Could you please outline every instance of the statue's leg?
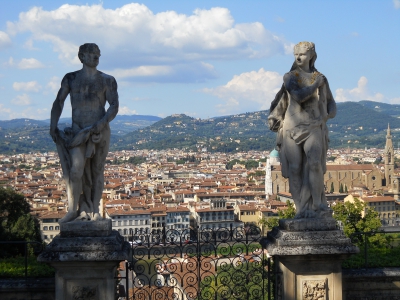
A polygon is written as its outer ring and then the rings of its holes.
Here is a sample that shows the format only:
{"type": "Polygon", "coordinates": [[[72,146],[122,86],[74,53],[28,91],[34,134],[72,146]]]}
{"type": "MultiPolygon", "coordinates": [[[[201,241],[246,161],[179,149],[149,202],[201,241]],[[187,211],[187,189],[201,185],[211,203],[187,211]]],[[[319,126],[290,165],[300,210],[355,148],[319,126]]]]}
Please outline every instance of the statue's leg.
{"type": "Polygon", "coordinates": [[[92,190],[93,212],[93,221],[101,218],[99,210],[100,202],[102,195],[104,187],[104,167],[106,158],[108,153],[110,141],[110,128],[105,128],[102,132],[102,138],[96,146],[95,154],[91,160],[92,182],[92,190]]]}
{"type": "Polygon", "coordinates": [[[69,179],[67,183],[68,203],[68,213],[58,222],[63,223],[71,221],[77,218],[78,214],[78,205],[81,193],[82,193],[82,177],[84,169],[85,163],[85,159],[84,154],[85,146],[83,145],[70,149],[70,153],[71,167],[69,174],[69,179]]]}
{"type": "Polygon", "coordinates": [[[91,168],[90,159],[86,159],[86,161],[82,178],[82,193],[80,196],[79,206],[80,218],[83,220],[90,220],[92,217],[93,210],[93,206],[91,192],[92,188],[91,175],[91,168]]]}
{"type": "Polygon", "coordinates": [[[295,141],[286,134],[283,138],[283,150],[288,162],[289,180],[289,188],[296,206],[297,215],[301,214],[300,210],[301,202],[302,174],[302,148],[294,142],[295,141]]]}
{"type": "Polygon", "coordinates": [[[308,165],[309,175],[309,185],[313,201],[312,206],[313,210],[319,210],[321,206],[322,194],[324,192],[323,175],[322,167],[321,163],[326,163],[321,161],[322,157],[322,134],[321,130],[315,130],[310,134],[309,138],[305,141],[304,145],[304,149],[306,156],[308,165]]]}

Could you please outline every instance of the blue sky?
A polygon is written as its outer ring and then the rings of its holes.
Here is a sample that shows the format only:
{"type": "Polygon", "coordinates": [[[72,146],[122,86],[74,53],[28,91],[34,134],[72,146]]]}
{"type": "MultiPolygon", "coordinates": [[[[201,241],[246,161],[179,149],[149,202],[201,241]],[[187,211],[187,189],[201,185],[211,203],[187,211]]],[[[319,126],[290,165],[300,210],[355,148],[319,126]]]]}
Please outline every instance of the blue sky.
{"type": "MultiPolygon", "coordinates": [[[[348,101],[371,100],[389,103],[400,103],[400,0],[320,1],[217,1],[150,1],[134,2],[113,0],[95,1],[12,1],[0,0],[1,7],[0,16],[0,119],[26,118],[47,119],[62,77],[67,73],[81,68],[77,55],[79,45],[88,42],[97,42],[102,52],[98,69],[115,77],[119,86],[120,114],[134,114],[166,116],[176,113],[182,113],[201,118],[255,111],[268,108],[282,82],[282,77],[290,68],[293,61],[292,46],[301,41],[315,42],[318,56],[316,68],[327,77],[336,102],[348,101]]],[[[65,105],[63,116],[70,116],[70,105],[65,105]]]]}

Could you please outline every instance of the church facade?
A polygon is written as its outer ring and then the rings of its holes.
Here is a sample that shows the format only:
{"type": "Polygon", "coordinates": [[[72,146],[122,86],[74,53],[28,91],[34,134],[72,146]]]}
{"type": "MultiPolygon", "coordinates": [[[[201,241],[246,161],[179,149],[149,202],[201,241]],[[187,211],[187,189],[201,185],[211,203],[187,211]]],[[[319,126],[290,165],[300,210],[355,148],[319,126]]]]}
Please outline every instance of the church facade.
{"type": "MultiPolygon", "coordinates": [[[[375,164],[361,164],[339,165],[327,165],[327,170],[324,176],[325,193],[345,193],[351,190],[368,190],[372,192],[385,191],[400,194],[400,176],[394,175],[394,151],[390,127],[388,126],[384,156],[385,160],[385,171],[383,172],[375,164]]],[[[289,192],[289,182],[287,178],[282,177],[278,151],[273,150],[267,162],[265,184],[266,182],[266,194],[276,194],[280,192],[289,192]]]]}

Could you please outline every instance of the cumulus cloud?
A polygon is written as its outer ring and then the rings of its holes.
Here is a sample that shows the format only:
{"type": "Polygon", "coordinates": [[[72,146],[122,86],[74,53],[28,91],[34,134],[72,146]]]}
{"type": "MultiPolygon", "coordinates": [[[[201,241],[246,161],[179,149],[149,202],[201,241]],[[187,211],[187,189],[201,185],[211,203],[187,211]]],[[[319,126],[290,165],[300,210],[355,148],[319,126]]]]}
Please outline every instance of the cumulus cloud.
{"type": "Polygon", "coordinates": [[[389,103],[392,104],[400,104],[400,97],[398,97],[390,99],[389,103]]]}
{"type": "Polygon", "coordinates": [[[400,0],[393,0],[394,7],[397,9],[400,9],[400,0]]]}
{"type": "Polygon", "coordinates": [[[384,95],[380,93],[376,93],[374,94],[370,92],[367,85],[368,85],[368,79],[364,76],[362,76],[358,81],[357,87],[356,87],[352,89],[346,89],[340,88],[336,90],[336,95],[335,100],[339,102],[348,101],[370,100],[375,101],[382,102],[384,99],[384,95]]]}
{"type": "Polygon", "coordinates": [[[23,58],[17,65],[19,69],[32,69],[43,68],[44,66],[41,62],[34,58],[23,58]]]}
{"type": "Polygon", "coordinates": [[[50,91],[55,94],[57,93],[61,86],[61,79],[59,77],[55,76],[53,76],[47,84],[46,87],[46,91],[50,91]]]}
{"type": "Polygon", "coordinates": [[[5,105],[0,103],[0,115],[1,115],[3,120],[6,119],[8,119],[10,114],[11,114],[12,110],[4,106],[5,105]]]}
{"type": "MultiPolygon", "coordinates": [[[[84,41],[96,41],[102,51],[101,65],[103,69],[126,69],[125,75],[134,78],[139,77],[138,73],[143,72],[149,77],[165,74],[176,75],[178,71],[171,72],[170,67],[175,68],[175,64],[193,62],[200,63],[209,59],[222,59],[268,57],[280,53],[285,53],[290,46],[283,38],[270,32],[260,22],[248,23],[236,23],[229,10],[225,8],[217,7],[209,9],[196,9],[191,15],[181,14],[174,11],[167,11],[154,14],[146,5],[135,3],[131,3],[115,9],[106,9],[101,5],[71,5],[65,4],[54,10],[48,11],[38,7],[33,7],[29,11],[20,13],[18,22],[7,22],[8,33],[13,34],[31,32],[27,44],[32,45],[33,41],[43,41],[50,42],[61,59],[67,62],[79,64],[77,56],[78,47],[84,41]]],[[[205,76],[207,70],[212,73],[209,69],[204,68],[200,76],[205,76]]]]}
{"type": "Polygon", "coordinates": [[[0,31],[0,50],[5,48],[11,45],[11,40],[8,34],[2,31],[0,31]]]}
{"type": "Polygon", "coordinates": [[[118,113],[121,115],[136,115],[137,113],[137,111],[135,110],[133,110],[127,107],[128,106],[122,106],[124,107],[119,107],[119,109],[118,113]]]}
{"type": "Polygon", "coordinates": [[[17,91],[37,92],[39,92],[41,88],[37,81],[30,81],[28,82],[14,82],[13,85],[13,89],[17,91]]]}
{"type": "Polygon", "coordinates": [[[269,109],[270,104],[279,90],[283,82],[282,75],[276,72],[267,71],[262,68],[257,71],[246,72],[239,75],[236,75],[225,85],[214,88],[205,88],[202,91],[216,96],[226,102],[217,106],[220,113],[229,113],[269,109]]]}
{"type": "Polygon", "coordinates": [[[26,106],[31,104],[31,99],[28,94],[17,95],[14,99],[11,100],[12,105],[13,104],[19,106],[26,106]]]}

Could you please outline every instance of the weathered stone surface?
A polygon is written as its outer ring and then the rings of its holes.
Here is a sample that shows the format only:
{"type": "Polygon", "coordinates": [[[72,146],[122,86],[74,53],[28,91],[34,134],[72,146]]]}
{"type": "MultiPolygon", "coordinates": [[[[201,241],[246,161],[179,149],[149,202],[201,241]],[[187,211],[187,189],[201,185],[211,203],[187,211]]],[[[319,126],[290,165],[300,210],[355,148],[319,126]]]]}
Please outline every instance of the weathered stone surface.
{"type": "Polygon", "coordinates": [[[336,230],[337,226],[336,225],[336,220],[331,217],[325,218],[313,218],[291,219],[283,219],[279,220],[279,227],[285,230],[292,231],[319,231],[336,230]]]}
{"type": "Polygon", "coordinates": [[[341,230],[336,229],[336,220],[331,217],[329,218],[314,218],[292,219],[284,219],[279,221],[279,227],[275,227],[272,231],[268,233],[268,244],[267,249],[270,255],[298,255],[321,254],[344,254],[359,253],[358,248],[352,244],[349,238],[345,236],[341,230]]]}
{"type": "Polygon", "coordinates": [[[335,117],[336,113],[336,104],[325,76],[320,73],[314,66],[317,56],[314,43],[310,42],[301,42],[294,46],[294,62],[290,70],[283,76],[283,85],[271,103],[270,112],[268,119],[269,128],[277,133],[277,148],[279,152],[283,177],[289,178],[289,186],[296,208],[296,218],[323,218],[330,215],[324,191],[324,182],[323,175],[326,171],[326,155],[328,147],[328,130],[326,124],[328,119],[335,117]]]}
{"type": "Polygon", "coordinates": [[[104,219],[94,222],[90,222],[78,220],[66,223],[60,223],[60,236],[63,237],[106,237],[111,235],[112,229],[112,221],[109,219],[104,219]]]}
{"type": "Polygon", "coordinates": [[[269,254],[273,256],[282,273],[280,280],[282,283],[278,288],[280,295],[277,299],[284,300],[300,300],[329,299],[342,300],[341,262],[353,253],[358,253],[359,249],[351,243],[350,239],[340,230],[336,229],[336,221],[331,218],[303,218],[305,219],[283,220],[280,221],[280,226],[275,228],[268,234],[267,238],[268,242],[266,247],[269,254]]]}
{"type": "Polygon", "coordinates": [[[128,259],[131,248],[128,242],[125,242],[118,232],[114,231],[107,237],[70,237],[64,238],[58,235],[53,240],[39,256],[38,261],[44,262],[67,261],[120,261],[128,259]]]}
{"type": "Polygon", "coordinates": [[[359,269],[343,270],[343,299],[348,300],[400,300],[400,268],[372,268],[370,269],[359,269]]]}
{"type": "Polygon", "coordinates": [[[65,74],[61,83],[61,87],[53,104],[51,112],[50,135],[56,144],[67,189],[68,207],[68,212],[58,223],[64,223],[73,221],[77,219],[86,221],[90,220],[95,221],[102,219],[99,206],[104,186],[104,167],[109,148],[111,131],[109,124],[117,114],[119,105],[116,81],[113,77],[97,70],[100,56],[100,49],[96,44],[89,43],[79,46],[78,56],[83,65],[81,70],[65,74]],[[65,100],[70,95],[72,111],[72,122],[71,127],[67,127],[62,130],[58,128],[59,119],[62,113],[65,100]],[[109,107],[105,107],[108,101],[109,107]]]}

